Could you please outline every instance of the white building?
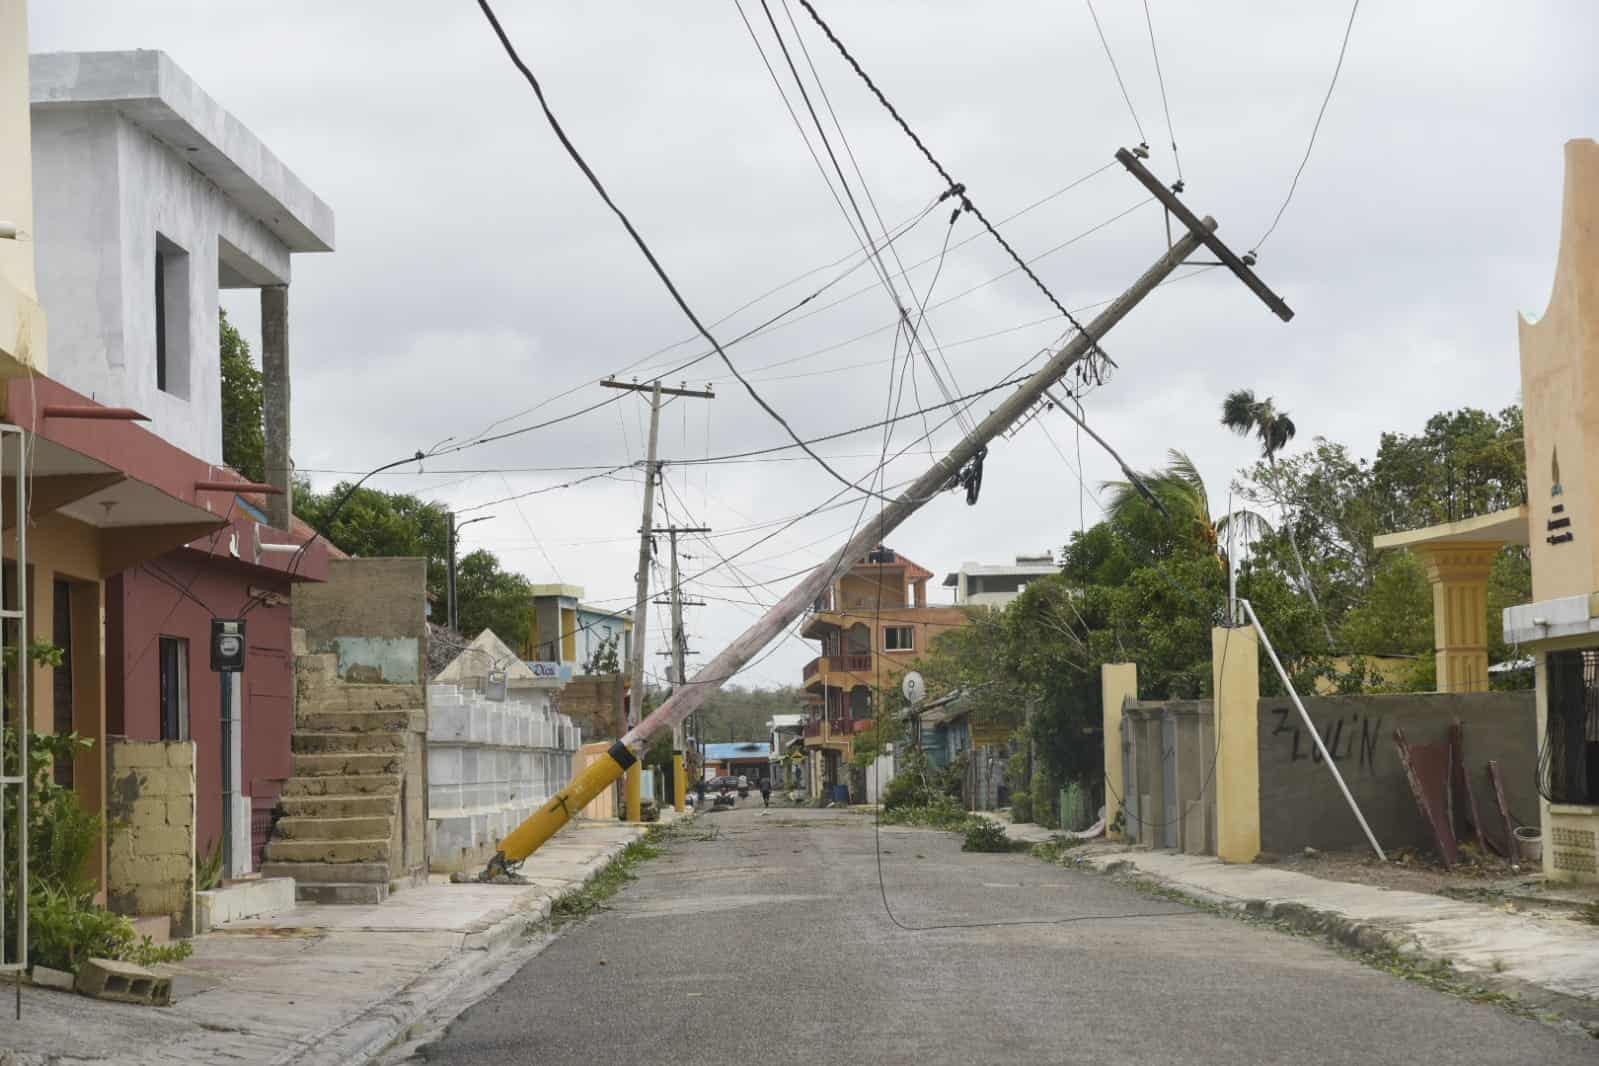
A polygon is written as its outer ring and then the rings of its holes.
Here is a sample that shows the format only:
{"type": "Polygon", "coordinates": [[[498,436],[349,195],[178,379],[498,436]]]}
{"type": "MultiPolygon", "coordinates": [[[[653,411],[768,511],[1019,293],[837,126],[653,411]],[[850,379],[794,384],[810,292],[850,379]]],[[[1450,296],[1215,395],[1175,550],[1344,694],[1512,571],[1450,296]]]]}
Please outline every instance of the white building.
{"type": "MultiPolygon", "coordinates": [[[[219,344],[219,290],[260,288],[268,482],[289,489],[288,289],[292,253],[331,251],[334,239],[334,213],[245,126],[220,106],[161,51],[34,54],[29,58],[39,294],[52,313],[52,377],[108,406],[132,408],[150,418],[149,428],[170,443],[212,464],[222,463],[222,413],[219,344]]],[[[269,503],[273,526],[288,528],[288,492],[269,503]]]]}
{"type": "Polygon", "coordinates": [[[955,604],[963,606],[986,606],[1001,608],[1016,598],[1029,582],[1060,572],[1050,552],[1037,555],[1018,555],[1014,565],[988,565],[965,561],[958,571],[947,574],[942,585],[953,590],[955,604]]]}

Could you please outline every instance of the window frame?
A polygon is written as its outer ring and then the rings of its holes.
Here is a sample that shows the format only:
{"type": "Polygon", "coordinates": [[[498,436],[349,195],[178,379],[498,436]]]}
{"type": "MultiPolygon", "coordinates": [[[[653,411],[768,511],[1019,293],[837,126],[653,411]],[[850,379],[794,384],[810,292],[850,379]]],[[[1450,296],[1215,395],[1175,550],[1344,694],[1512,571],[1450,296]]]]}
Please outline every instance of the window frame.
{"type": "Polygon", "coordinates": [[[883,627],[882,634],[882,648],[884,652],[915,652],[915,625],[893,625],[883,627]],[[902,633],[906,635],[906,644],[902,647],[890,647],[890,633],[902,633]]]}

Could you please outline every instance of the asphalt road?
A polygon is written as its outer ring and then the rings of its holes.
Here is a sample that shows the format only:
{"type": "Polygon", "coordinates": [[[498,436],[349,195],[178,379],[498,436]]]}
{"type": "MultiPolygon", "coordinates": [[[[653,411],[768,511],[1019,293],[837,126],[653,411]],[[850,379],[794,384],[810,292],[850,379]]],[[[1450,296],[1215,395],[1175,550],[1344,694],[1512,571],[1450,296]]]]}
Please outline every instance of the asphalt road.
{"type": "Polygon", "coordinates": [[[858,814],[744,805],[735,812],[706,815],[680,829],[667,854],[641,867],[641,879],[613,898],[612,909],[569,929],[494,993],[464,1013],[421,1056],[430,1062],[474,1066],[506,1064],[987,1064],[1335,1063],[1574,1064],[1599,1063],[1599,1042],[1437,992],[1342,957],[1320,944],[1146,897],[1101,875],[1061,869],[1023,855],[965,854],[953,833],[883,829],[883,883],[900,928],[883,909],[871,821],[858,814]]]}

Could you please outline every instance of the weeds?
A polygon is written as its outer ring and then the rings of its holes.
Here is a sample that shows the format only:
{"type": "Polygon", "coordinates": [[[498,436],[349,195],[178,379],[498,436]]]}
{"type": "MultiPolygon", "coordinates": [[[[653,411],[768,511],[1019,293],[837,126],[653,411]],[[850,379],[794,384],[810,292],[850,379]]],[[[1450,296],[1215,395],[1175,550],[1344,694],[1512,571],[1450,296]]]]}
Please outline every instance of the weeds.
{"type": "Polygon", "coordinates": [[[630,882],[637,880],[636,868],[644,862],[665,853],[656,841],[667,834],[660,830],[650,830],[643,839],[631,843],[609,864],[584,886],[560,896],[551,905],[549,923],[551,928],[557,929],[568,923],[590,916],[606,909],[606,902],[630,882]]]}

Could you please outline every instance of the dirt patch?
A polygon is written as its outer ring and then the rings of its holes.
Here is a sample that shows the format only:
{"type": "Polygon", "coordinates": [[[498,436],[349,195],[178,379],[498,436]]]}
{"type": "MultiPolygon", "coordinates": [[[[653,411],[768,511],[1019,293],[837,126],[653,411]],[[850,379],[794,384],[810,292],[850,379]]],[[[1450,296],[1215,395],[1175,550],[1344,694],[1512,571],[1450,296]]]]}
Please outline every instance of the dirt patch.
{"type": "Polygon", "coordinates": [[[1391,862],[1384,864],[1368,853],[1318,851],[1280,857],[1275,864],[1283,869],[1320,878],[1392,889],[1461,897],[1473,895],[1504,895],[1537,890],[1542,872],[1536,867],[1524,865],[1514,868],[1495,857],[1460,864],[1447,870],[1433,857],[1407,850],[1390,854],[1391,862]]]}

